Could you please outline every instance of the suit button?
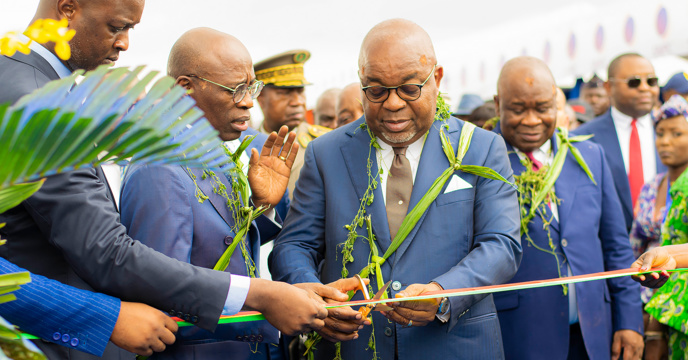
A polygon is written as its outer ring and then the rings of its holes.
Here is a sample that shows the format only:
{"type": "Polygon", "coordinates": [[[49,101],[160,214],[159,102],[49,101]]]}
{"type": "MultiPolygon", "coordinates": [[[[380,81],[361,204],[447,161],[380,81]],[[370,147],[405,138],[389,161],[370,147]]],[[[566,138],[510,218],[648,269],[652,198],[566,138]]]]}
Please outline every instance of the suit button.
{"type": "Polygon", "coordinates": [[[198,321],[198,316],[194,316],[191,318],[191,322],[193,323],[197,323],[198,321]]]}
{"type": "Polygon", "coordinates": [[[52,337],[54,341],[59,341],[62,335],[61,333],[57,332],[55,332],[52,337]]]}
{"type": "Polygon", "coordinates": [[[76,347],[78,346],[79,342],[78,338],[72,338],[71,343],[70,341],[71,346],[76,347]]]}
{"type": "Polygon", "coordinates": [[[236,338],[237,341],[243,341],[243,337],[241,335],[237,335],[236,338]]]}
{"type": "Polygon", "coordinates": [[[562,239],[561,242],[562,247],[567,247],[568,243],[566,239],[562,239]]]}
{"type": "Polygon", "coordinates": [[[231,236],[226,236],[224,239],[225,244],[229,246],[230,245],[231,245],[233,241],[233,237],[231,236]]]}
{"type": "Polygon", "coordinates": [[[392,329],[389,327],[385,327],[384,332],[385,335],[389,337],[393,336],[392,335],[392,329]]]}
{"type": "Polygon", "coordinates": [[[394,281],[391,286],[394,291],[399,291],[401,288],[401,283],[398,281],[394,281]]]}
{"type": "Polygon", "coordinates": [[[256,342],[257,338],[255,335],[250,335],[249,338],[249,342],[256,342]]]}
{"type": "Polygon", "coordinates": [[[248,335],[244,335],[243,337],[243,341],[245,342],[249,342],[249,337],[248,335]]]}
{"type": "Polygon", "coordinates": [[[173,309],[169,311],[169,316],[174,317],[176,316],[176,311],[173,309]]]}
{"type": "Polygon", "coordinates": [[[67,334],[63,334],[61,338],[61,341],[65,343],[68,343],[69,342],[71,337],[67,334]]]}
{"type": "Polygon", "coordinates": [[[185,314],[184,316],[184,320],[188,322],[188,320],[189,322],[191,318],[190,314],[185,314]]]}
{"type": "Polygon", "coordinates": [[[264,337],[262,336],[264,335],[259,335],[261,334],[257,335],[257,340],[255,341],[259,342],[262,342],[264,337]]]}

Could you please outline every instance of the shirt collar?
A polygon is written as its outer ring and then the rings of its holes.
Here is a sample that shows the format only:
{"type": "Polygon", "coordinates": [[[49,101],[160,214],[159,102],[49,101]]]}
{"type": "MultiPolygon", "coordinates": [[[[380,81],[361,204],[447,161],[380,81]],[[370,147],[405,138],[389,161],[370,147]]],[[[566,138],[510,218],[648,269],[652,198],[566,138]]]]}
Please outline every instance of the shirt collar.
{"type": "MultiPolygon", "coordinates": [[[[410,160],[408,161],[414,160],[418,161],[420,158],[425,140],[427,136],[427,134],[417,140],[413,143],[408,146],[406,152],[406,157],[410,160]]],[[[393,152],[393,147],[376,137],[376,139],[381,148],[381,152],[383,157],[389,153],[393,152]]]]}
{"type": "MultiPolygon", "coordinates": [[[[70,76],[72,73],[60,60],[57,56],[40,44],[34,41],[31,41],[29,48],[47,61],[55,71],[60,78],[64,78],[70,76]]],[[[24,35],[20,35],[23,37],[22,41],[27,41],[30,39],[24,35]]]]}
{"type": "MultiPolygon", "coordinates": [[[[630,128],[633,118],[623,113],[614,107],[611,107],[611,112],[612,118],[614,123],[617,128],[621,127],[630,128]]],[[[644,116],[637,118],[637,125],[643,127],[649,126],[648,127],[652,128],[652,121],[651,116],[649,113],[644,116]]]]}
{"type": "MultiPolygon", "coordinates": [[[[552,152],[551,139],[548,139],[542,146],[532,152],[534,157],[539,160],[548,159],[552,156],[552,152]]],[[[525,159],[527,157],[524,152],[514,146],[514,150],[521,160],[525,159]]]]}

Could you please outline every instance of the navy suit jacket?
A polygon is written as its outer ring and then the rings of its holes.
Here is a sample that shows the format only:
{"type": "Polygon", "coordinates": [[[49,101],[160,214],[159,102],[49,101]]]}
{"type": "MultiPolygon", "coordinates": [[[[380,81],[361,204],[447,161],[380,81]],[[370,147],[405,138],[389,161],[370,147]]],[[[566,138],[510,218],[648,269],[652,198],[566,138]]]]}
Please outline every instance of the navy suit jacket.
{"type": "MultiPolygon", "coordinates": [[[[567,273],[566,258],[573,274],[577,275],[628,268],[634,259],[624,224],[622,211],[613,183],[613,179],[601,146],[588,141],[573,144],[580,151],[592,173],[597,185],[592,182],[569,151],[561,173],[555,185],[555,193],[561,201],[557,208],[559,221],[554,220],[550,226],[551,240],[556,247],[561,263],[558,269],[564,277],[567,273]]],[[[542,288],[498,293],[494,294],[504,341],[504,346],[507,359],[567,359],[569,339],[569,302],[560,285],[542,288]]],[[[627,328],[643,334],[642,306],[639,295],[640,286],[627,276],[621,278],[575,284],[579,321],[587,353],[591,359],[610,359],[613,332],[627,328]]],[[[520,268],[511,282],[519,282],[555,278],[559,276],[554,255],[543,252],[528,244],[524,234],[522,238],[523,256],[520,268]]],[[[549,241],[541,216],[537,215],[528,225],[530,236],[536,245],[549,250],[549,241]]],[[[511,145],[507,143],[511,165],[516,175],[526,170],[511,145]]],[[[557,152],[555,134],[552,138],[553,150],[557,152]]],[[[549,210],[545,216],[551,217],[549,210]]]]}
{"type": "MultiPolygon", "coordinates": [[[[633,208],[629,183],[618,138],[611,114],[611,109],[604,114],[583,125],[574,131],[573,135],[593,134],[592,141],[602,146],[604,150],[613,178],[615,189],[621,201],[626,228],[629,233],[633,222],[633,208]]],[[[656,155],[657,173],[665,172],[666,168],[661,161],[657,153],[656,155]]]]}
{"type": "MultiPolygon", "coordinates": [[[[210,179],[202,180],[203,169],[188,169],[182,166],[146,165],[133,165],[128,168],[122,185],[121,208],[122,223],[127,227],[129,235],[138,239],[146,245],[175,259],[211,269],[234,238],[235,234],[232,228],[236,224],[224,198],[213,191],[213,185],[210,179]],[[196,197],[196,188],[191,176],[195,176],[198,186],[208,199],[201,204],[196,197]]],[[[278,343],[278,331],[265,320],[258,322],[219,325],[214,334],[197,327],[181,327],[175,344],[162,353],[153,355],[157,359],[225,359],[228,353],[235,359],[268,359],[270,343],[278,343]],[[255,350],[258,345],[260,352],[254,353],[250,349],[255,350]]],[[[276,218],[277,224],[263,215],[254,221],[245,242],[257,269],[260,262],[260,245],[272,239],[281,229],[280,209],[276,218]]],[[[239,245],[232,255],[227,271],[233,274],[248,276],[245,263],[239,245]]],[[[267,137],[260,133],[246,150],[249,155],[252,148],[260,150],[267,137]]],[[[286,208],[290,202],[286,191],[279,207],[286,208]]],[[[231,185],[225,176],[219,172],[218,177],[229,190],[231,185]]]]}
{"type": "MultiPolygon", "coordinates": [[[[472,186],[447,193],[444,188],[396,252],[381,267],[384,279],[395,281],[389,291],[392,298],[410,284],[435,281],[446,289],[471,287],[504,283],[516,273],[521,256],[518,205],[515,189],[507,184],[460,172],[454,173],[472,186]]],[[[290,211],[271,255],[271,272],[275,279],[291,283],[310,282],[328,283],[341,278],[342,263],[341,245],[346,239],[348,231],[343,227],[352,221],[359,208],[360,200],[368,186],[366,168],[371,140],[366,130],[361,128],[363,117],[353,123],[325,134],[310,143],[305,153],[305,163],[296,186],[290,211]]],[[[394,359],[396,345],[399,359],[417,359],[429,356],[439,359],[503,359],[502,343],[492,295],[477,295],[451,298],[450,321],[444,324],[436,320],[424,327],[405,328],[391,323],[376,311],[373,315],[377,352],[382,359],[394,359]]],[[[429,130],[419,163],[408,210],[415,206],[437,178],[450,166],[442,149],[439,134],[441,123],[437,122],[429,130]]],[[[490,167],[508,179],[513,180],[503,140],[494,134],[477,128],[463,163],[490,167]]],[[[374,202],[367,207],[380,254],[384,253],[391,243],[382,189],[374,189],[374,202]]],[[[372,359],[372,351],[366,349],[372,327],[366,327],[359,331],[359,339],[342,343],[341,350],[344,359],[372,359]]],[[[347,265],[351,275],[357,273],[368,264],[370,248],[367,240],[358,239],[352,252],[354,262],[347,265]]],[[[450,117],[446,133],[456,148],[464,122],[450,117]]],[[[332,359],[334,346],[324,341],[317,346],[316,358],[332,359]]],[[[373,175],[378,171],[375,150],[371,155],[373,175]]],[[[360,235],[368,237],[365,229],[358,229],[360,235]]],[[[375,276],[371,276],[372,286],[377,289],[375,276]]]]}

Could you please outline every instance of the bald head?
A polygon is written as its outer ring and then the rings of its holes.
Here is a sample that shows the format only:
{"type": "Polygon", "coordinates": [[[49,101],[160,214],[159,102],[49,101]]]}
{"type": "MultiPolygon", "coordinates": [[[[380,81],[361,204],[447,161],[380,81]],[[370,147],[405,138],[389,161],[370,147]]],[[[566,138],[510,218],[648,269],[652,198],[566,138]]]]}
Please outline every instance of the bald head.
{"type": "Polygon", "coordinates": [[[505,91],[508,86],[515,82],[523,83],[530,87],[534,86],[536,81],[550,84],[553,97],[556,91],[556,84],[553,76],[550,70],[542,60],[533,57],[525,56],[520,56],[512,59],[506,62],[501,70],[498,82],[498,95],[505,91]]]}
{"type": "Polygon", "coordinates": [[[182,75],[212,76],[219,72],[226,71],[233,71],[253,62],[245,46],[234,36],[209,28],[196,28],[186,32],[176,41],[171,50],[168,60],[168,75],[175,78],[182,75]]]}
{"type": "Polygon", "coordinates": [[[366,122],[373,134],[392,146],[404,146],[409,145],[424,135],[432,126],[436,110],[436,103],[443,72],[442,67],[438,65],[431,39],[421,27],[410,21],[402,19],[392,19],[379,24],[369,31],[363,41],[359,57],[359,77],[366,94],[362,99],[366,122]],[[396,86],[396,90],[387,88],[396,86]],[[410,86],[398,87],[405,84],[410,86]]]}
{"type": "Polygon", "coordinates": [[[392,19],[380,23],[371,29],[363,40],[359,56],[359,72],[361,76],[365,74],[366,67],[372,57],[383,57],[388,56],[388,61],[390,65],[398,66],[402,62],[417,62],[423,64],[430,64],[430,67],[437,62],[433,45],[429,36],[425,30],[415,23],[405,19],[392,19]]]}
{"type": "Polygon", "coordinates": [[[553,134],[556,126],[557,112],[556,98],[557,88],[551,72],[544,62],[532,57],[517,57],[507,62],[502,69],[498,82],[498,93],[495,97],[503,137],[508,143],[524,152],[531,152],[543,145],[553,134]]]}
{"type": "Polygon", "coordinates": [[[341,90],[337,88],[331,88],[321,94],[316,101],[316,105],[313,112],[315,124],[331,128],[335,128],[336,124],[335,122],[336,118],[335,108],[335,104],[341,90]]]}
{"type": "Polygon", "coordinates": [[[335,108],[337,118],[336,123],[336,127],[340,127],[356,120],[362,116],[363,112],[362,100],[361,96],[360,83],[351,83],[342,89],[342,90],[338,97],[335,108]]]}
{"type": "Polygon", "coordinates": [[[237,139],[243,131],[247,130],[250,117],[249,109],[253,107],[253,99],[248,86],[257,87],[251,57],[244,45],[236,37],[208,28],[197,28],[188,31],[181,36],[173,46],[168,59],[168,75],[176,79],[176,84],[186,88],[198,106],[205,114],[206,118],[219,133],[220,138],[225,141],[237,139]],[[229,92],[227,88],[237,90],[229,92]]]}

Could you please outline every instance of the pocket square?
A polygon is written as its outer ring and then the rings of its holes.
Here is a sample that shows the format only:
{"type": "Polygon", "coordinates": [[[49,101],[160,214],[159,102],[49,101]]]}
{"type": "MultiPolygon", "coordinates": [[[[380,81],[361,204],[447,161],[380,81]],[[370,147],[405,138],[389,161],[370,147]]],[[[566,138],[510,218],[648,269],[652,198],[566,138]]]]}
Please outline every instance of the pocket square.
{"type": "Polygon", "coordinates": [[[472,185],[460,177],[458,175],[454,174],[451,179],[447,187],[443,193],[447,193],[459,190],[465,189],[472,188],[472,185]]]}

